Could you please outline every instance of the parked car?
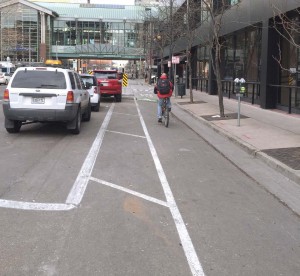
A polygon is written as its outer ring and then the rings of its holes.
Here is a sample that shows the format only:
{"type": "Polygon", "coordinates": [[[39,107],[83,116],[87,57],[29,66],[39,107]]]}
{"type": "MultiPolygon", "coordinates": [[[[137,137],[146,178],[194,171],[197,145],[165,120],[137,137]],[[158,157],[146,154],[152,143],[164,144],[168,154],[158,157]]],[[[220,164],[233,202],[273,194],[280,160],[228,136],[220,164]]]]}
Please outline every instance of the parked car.
{"type": "Polygon", "coordinates": [[[5,84],[6,86],[11,78],[11,74],[10,73],[0,72],[0,84],[5,84]]]}
{"type": "Polygon", "coordinates": [[[10,133],[14,133],[19,132],[23,123],[28,122],[65,122],[68,130],[75,134],[80,133],[81,120],[89,121],[91,116],[91,107],[89,94],[84,85],[82,80],[78,74],[72,70],[59,68],[47,67],[20,67],[14,73],[10,82],[4,92],[3,101],[3,110],[5,117],[5,128],[10,133]]]}
{"type": "Polygon", "coordinates": [[[95,76],[90,74],[80,74],[81,77],[90,95],[90,98],[92,110],[96,111],[98,112],[100,108],[101,95],[100,94],[100,87],[95,76]]]}
{"type": "Polygon", "coordinates": [[[116,101],[117,102],[121,102],[122,98],[122,78],[120,74],[119,74],[117,70],[94,70],[94,74],[97,79],[98,83],[100,87],[100,91],[101,97],[109,97],[114,96],[116,101]]]}

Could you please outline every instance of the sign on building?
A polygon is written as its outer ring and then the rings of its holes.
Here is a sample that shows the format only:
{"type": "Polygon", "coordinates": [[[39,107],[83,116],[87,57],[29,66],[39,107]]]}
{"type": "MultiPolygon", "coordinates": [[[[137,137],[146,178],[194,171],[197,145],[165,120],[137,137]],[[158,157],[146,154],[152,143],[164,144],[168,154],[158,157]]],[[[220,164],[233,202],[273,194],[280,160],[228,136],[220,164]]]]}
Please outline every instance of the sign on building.
{"type": "Polygon", "coordinates": [[[172,63],[175,64],[179,64],[180,62],[180,57],[176,56],[172,56],[172,63]]]}

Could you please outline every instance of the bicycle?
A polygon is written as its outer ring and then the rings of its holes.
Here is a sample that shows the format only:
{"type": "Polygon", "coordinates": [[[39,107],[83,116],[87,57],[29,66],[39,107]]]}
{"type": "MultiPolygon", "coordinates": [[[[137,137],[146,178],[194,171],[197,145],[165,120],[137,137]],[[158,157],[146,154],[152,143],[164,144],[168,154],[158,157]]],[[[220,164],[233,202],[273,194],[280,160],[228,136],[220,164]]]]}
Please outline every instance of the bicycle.
{"type": "Polygon", "coordinates": [[[165,127],[168,127],[169,123],[169,109],[167,105],[167,99],[169,98],[165,98],[163,99],[162,108],[162,122],[164,123],[165,127]]]}

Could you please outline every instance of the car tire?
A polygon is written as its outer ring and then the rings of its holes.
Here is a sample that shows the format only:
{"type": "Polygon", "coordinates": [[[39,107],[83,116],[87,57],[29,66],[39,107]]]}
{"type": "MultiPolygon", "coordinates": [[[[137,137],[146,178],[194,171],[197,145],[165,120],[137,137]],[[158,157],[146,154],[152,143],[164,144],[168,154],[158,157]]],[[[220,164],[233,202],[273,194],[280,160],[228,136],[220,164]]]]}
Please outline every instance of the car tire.
{"type": "Polygon", "coordinates": [[[74,123],[75,123],[75,127],[76,128],[70,129],[70,131],[73,135],[74,134],[78,134],[80,133],[81,125],[81,111],[80,107],[79,107],[75,118],[74,119],[71,123],[71,124],[74,123]],[[75,122],[74,121],[75,119],[75,122]]]}
{"type": "Polygon", "coordinates": [[[122,100],[122,94],[116,94],[115,97],[116,102],[121,102],[122,100]]]}
{"type": "Polygon", "coordinates": [[[89,101],[88,106],[84,114],[83,115],[83,120],[86,121],[90,121],[91,115],[91,105],[89,101]]]}
{"type": "Polygon", "coordinates": [[[98,102],[96,106],[95,105],[93,109],[95,112],[99,112],[100,108],[100,102],[98,102]]]}
{"type": "MultiPolygon", "coordinates": [[[[13,123],[13,127],[6,127],[7,132],[10,133],[17,133],[19,132],[22,125],[22,122],[17,120],[13,120],[15,121],[8,120],[10,121],[13,123]]],[[[5,119],[7,120],[9,119],[5,119]]]]}

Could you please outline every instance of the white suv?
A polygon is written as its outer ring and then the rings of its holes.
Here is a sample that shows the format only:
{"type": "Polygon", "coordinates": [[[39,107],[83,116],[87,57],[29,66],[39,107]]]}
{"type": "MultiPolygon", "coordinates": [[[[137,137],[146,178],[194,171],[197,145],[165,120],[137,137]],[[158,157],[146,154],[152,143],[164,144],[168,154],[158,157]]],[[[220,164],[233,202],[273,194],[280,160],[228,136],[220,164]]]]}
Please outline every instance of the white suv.
{"type": "Polygon", "coordinates": [[[15,133],[19,132],[22,125],[25,121],[40,122],[45,122],[56,121],[65,122],[67,127],[72,133],[77,134],[80,132],[81,120],[89,121],[91,116],[91,107],[89,94],[79,75],[72,70],[49,67],[23,67],[17,69],[13,76],[4,93],[3,102],[3,109],[5,117],[5,128],[10,133],[15,133]]]}
{"type": "Polygon", "coordinates": [[[90,95],[90,98],[92,110],[98,112],[100,108],[101,95],[100,94],[100,88],[97,81],[96,77],[94,75],[86,74],[80,74],[81,77],[90,95]]]}

